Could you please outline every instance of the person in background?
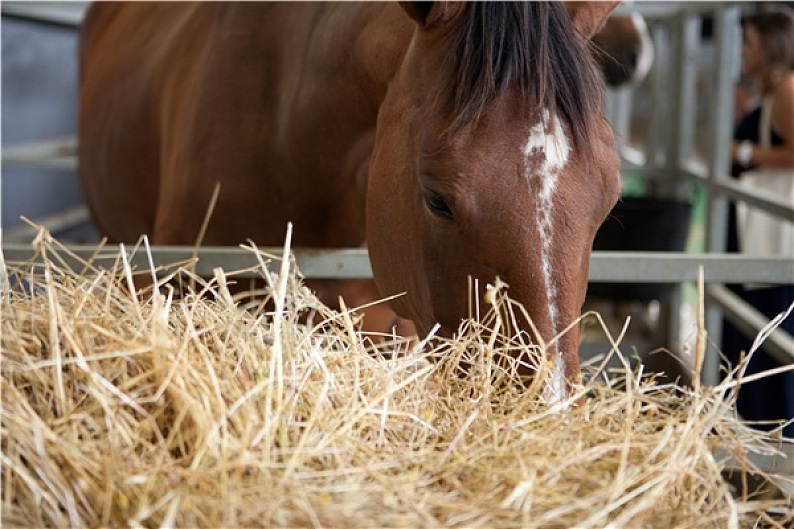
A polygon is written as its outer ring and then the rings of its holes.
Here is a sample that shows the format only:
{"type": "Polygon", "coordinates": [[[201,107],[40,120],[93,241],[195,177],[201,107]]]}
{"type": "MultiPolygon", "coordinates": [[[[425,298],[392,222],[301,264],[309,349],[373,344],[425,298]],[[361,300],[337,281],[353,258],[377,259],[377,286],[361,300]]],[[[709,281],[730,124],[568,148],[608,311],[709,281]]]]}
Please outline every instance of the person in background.
{"type": "MultiPolygon", "coordinates": [[[[754,168],[791,168],[794,179],[794,9],[777,4],[749,16],[743,21],[742,64],[742,81],[737,88],[737,119],[730,151],[732,160],[731,177],[738,178],[744,172],[754,168]],[[764,102],[771,107],[771,140],[769,146],[761,146],[760,139],[761,110],[764,102]]],[[[791,421],[794,416],[794,372],[787,372],[744,385],[738,394],[737,409],[741,416],[748,421],[791,421]]],[[[794,284],[756,288],[729,284],[730,289],[770,319],[783,311],[794,301],[794,284]]],[[[736,366],[741,354],[749,351],[754,337],[746,335],[726,321],[723,329],[722,352],[731,365],[736,366]]],[[[748,367],[747,374],[761,372],[782,365],[760,348],[754,355],[748,367]]],[[[739,252],[736,206],[731,204],[729,216],[727,252],[739,252]]],[[[794,313],[780,326],[794,336],[794,313]]],[[[785,437],[794,438],[794,424],[790,424],[782,430],[785,437]]],[[[757,424],[758,428],[768,430],[778,425],[757,424]]]]}

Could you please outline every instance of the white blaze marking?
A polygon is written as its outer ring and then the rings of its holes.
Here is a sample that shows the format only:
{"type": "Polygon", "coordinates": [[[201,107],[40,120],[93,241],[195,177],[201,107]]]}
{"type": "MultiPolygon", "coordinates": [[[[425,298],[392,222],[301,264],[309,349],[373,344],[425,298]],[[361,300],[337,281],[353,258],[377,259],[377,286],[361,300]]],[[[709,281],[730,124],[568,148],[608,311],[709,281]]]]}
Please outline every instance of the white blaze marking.
{"type": "MultiPolygon", "coordinates": [[[[552,280],[551,260],[550,256],[553,239],[553,222],[554,196],[559,175],[569,159],[570,147],[557,115],[550,120],[548,110],[544,109],[542,120],[531,128],[529,137],[523,151],[525,156],[525,175],[528,180],[536,174],[540,184],[537,212],[537,227],[541,242],[540,255],[552,336],[556,336],[558,332],[557,290],[552,280]],[[530,157],[539,151],[542,155],[537,171],[531,173],[530,157]]],[[[547,387],[544,396],[547,402],[552,403],[562,400],[566,394],[562,351],[558,351],[554,358],[552,378],[547,387]]]]}

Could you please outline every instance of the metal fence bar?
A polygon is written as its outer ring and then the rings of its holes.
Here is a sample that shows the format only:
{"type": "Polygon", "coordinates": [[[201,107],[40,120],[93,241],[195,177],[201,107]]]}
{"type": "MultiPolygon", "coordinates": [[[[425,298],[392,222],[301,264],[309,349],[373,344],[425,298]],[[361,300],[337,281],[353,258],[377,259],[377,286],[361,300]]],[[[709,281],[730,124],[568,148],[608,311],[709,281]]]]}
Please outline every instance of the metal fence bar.
{"type": "Polygon", "coordinates": [[[794,205],[790,202],[786,201],[766,190],[760,189],[750,189],[740,186],[737,181],[719,178],[707,184],[712,192],[720,192],[735,200],[745,202],[754,207],[758,207],[771,214],[780,217],[789,221],[794,222],[794,205]]]}
{"type": "Polygon", "coordinates": [[[45,167],[69,170],[75,170],[77,166],[77,141],[75,137],[67,137],[50,140],[3,147],[0,156],[0,161],[6,165],[45,167]]]}
{"type": "Polygon", "coordinates": [[[596,282],[619,282],[676,283],[684,281],[697,281],[699,267],[703,265],[705,281],[709,283],[732,283],[741,282],[780,283],[785,284],[794,282],[794,262],[784,257],[763,258],[737,254],[711,253],[696,254],[673,252],[609,252],[599,251],[592,254],[589,280],[596,282]]]}
{"type": "MultiPolygon", "coordinates": [[[[709,148],[708,166],[702,171],[695,167],[696,174],[686,173],[690,178],[696,180],[708,190],[707,231],[706,247],[708,251],[724,251],[727,228],[728,204],[727,198],[742,198],[726,194],[733,186],[723,184],[730,180],[722,174],[730,165],[729,147],[733,128],[734,84],[737,77],[738,63],[738,45],[740,41],[740,12],[737,5],[716,11],[714,15],[715,66],[711,78],[711,93],[708,126],[709,148]]],[[[745,194],[743,198],[756,199],[745,194]]]]}
{"type": "Polygon", "coordinates": [[[79,1],[63,2],[31,2],[27,1],[21,2],[6,2],[2,3],[1,9],[4,16],[11,16],[26,19],[36,22],[54,24],[69,27],[78,27],[83,18],[85,10],[90,2],[79,1]]]}
{"type": "MultiPolygon", "coordinates": [[[[794,282],[794,262],[785,258],[759,258],[736,254],[689,254],[673,252],[611,252],[599,251],[592,254],[589,271],[589,280],[595,282],[635,283],[677,283],[697,280],[699,266],[704,266],[705,281],[709,283],[726,283],[745,282],[777,284],[794,282]]],[[[305,277],[320,278],[369,278],[372,274],[366,249],[318,249],[294,248],[294,254],[299,268],[305,277]]],[[[204,276],[211,276],[213,268],[222,267],[226,272],[249,269],[257,266],[258,262],[252,250],[236,247],[201,247],[197,254],[196,272],[204,276]]],[[[157,265],[168,265],[189,260],[195,255],[192,247],[156,246],[150,250],[157,265]]],[[[35,258],[35,249],[30,245],[5,243],[2,248],[7,263],[23,263],[35,258]]],[[[116,245],[106,245],[94,262],[100,267],[103,263],[112,263],[120,252],[116,245]]],[[[68,250],[84,260],[95,254],[97,247],[93,245],[65,245],[68,250]]],[[[142,248],[132,253],[127,245],[131,264],[148,270],[148,258],[142,248]]],[[[278,247],[262,247],[260,251],[278,260],[283,250],[278,247]]],[[[68,258],[63,251],[60,256],[75,267],[80,267],[77,260],[68,258]]],[[[249,272],[247,276],[256,276],[257,272],[249,272]]]]}
{"type": "Polygon", "coordinates": [[[704,1],[690,2],[663,0],[651,1],[644,0],[638,2],[624,3],[620,4],[614,11],[614,15],[618,16],[636,12],[640,14],[647,20],[665,20],[677,15],[704,15],[709,14],[726,6],[734,6],[738,3],[734,1],[728,2],[704,1]]]}
{"type": "MultiPolygon", "coordinates": [[[[194,270],[201,276],[211,277],[215,268],[221,268],[228,273],[240,271],[239,277],[258,277],[259,262],[256,255],[252,250],[238,247],[202,247],[196,253],[192,247],[165,246],[153,246],[150,252],[156,266],[168,266],[178,263],[183,263],[197,259],[194,270]]],[[[332,278],[343,279],[373,277],[366,249],[316,249],[294,248],[293,253],[300,271],[305,277],[316,278],[332,278]]],[[[106,245],[98,253],[96,245],[64,245],[66,252],[59,252],[59,256],[65,264],[76,270],[84,268],[80,260],[91,260],[96,267],[111,266],[119,255],[119,247],[115,245],[106,245]]],[[[26,263],[36,258],[36,250],[32,245],[10,244],[3,244],[2,249],[6,263],[26,263]]],[[[136,248],[127,244],[126,249],[131,266],[144,270],[149,270],[148,254],[140,247],[136,248]]],[[[262,247],[258,249],[268,260],[279,260],[283,253],[283,249],[278,247],[262,247]]],[[[277,273],[278,265],[271,270],[277,273]]]]}
{"type": "MultiPolygon", "coordinates": [[[[701,162],[691,159],[683,162],[681,166],[676,169],[677,174],[705,188],[711,199],[742,201],[752,206],[761,208],[773,215],[794,222],[794,205],[783,199],[764,190],[751,189],[743,187],[735,180],[723,175],[719,172],[712,177],[709,168],[701,162]]],[[[668,173],[660,168],[635,163],[633,160],[623,159],[621,167],[622,171],[630,171],[643,174],[647,179],[655,179],[666,178],[668,173]]],[[[716,219],[727,218],[727,207],[723,215],[719,215],[715,210],[714,215],[716,219]]],[[[709,247],[710,251],[717,251],[717,247],[709,247]]],[[[731,142],[727,139],[726,147],[731,142]]],[[[634,156],[641,159],[642,155],[634,156]]],[[[721,164],[714,167],[722,167],[721,164]]]]}
{"type": "Polygon", "coordinates": [[[669,128],[671,77],[668,73],[669,58],[671,53],[671,28],[665,24],[659,24],[652,28],[652,38],[654,49],[654,64],[649,74],[649,83],[653,104],[650,109],[648,119],[645,164],[656,167],[665,153],[665,147],[669,133],[669,128]]]}
{"type": "MultiPolygon", "coordinates": [[[[743,201],[752,206],[761,208],[773,215],[794,222],[794,205],[787,201],[764,190],[751,189],[743,187],[736,181],[723,176],[719,176],[709,179],[707,175],[692,171],[682,170],[681,174],[689,177],[704,186],[710,194],[718,194],[736,201],[743,201]]],[[[693,168],[691,163],[689,168],[693,168]]]]}
{"type": "MultiPolygon", "coordinates": [[[[714,67],[711,77],[711,93],[708,118],[709,152],[706,171],[700,174],[702,186],[707,190],[706,237],[706,252],[722,252],[726,249],[729,205],[729,197],[722,183],[729,179],[721,176],[730,165],[729,146],[731,141],[734,116],[734,85],[738,75],[739,44],[741,40],[740,29],[740,10],[738,5],[731,5],[714,12],[714,67]]],[[[722,343],[723,306],[717,301],[707,304],[705,317],[708,331],[716,343],[722,343]]],[[[712,348],[706,350],[702,372],[702,383],[717,384],[719,377],[720,357],[712,348]]]]}
{"type": "MultiPolygon", "coordinates": [[[[722,308],[725,317],[740,330],[750,336],[755,336],[771,321],[767,317],[746,303],[738,296],[722,285],[707,285],[706,294],[709,301],[718,303],[722,308]]],[[[782,329],[778,328],[763,342],[762,346],[767,352],[784,365],[794,363],[794,338],[782,329]]]]}
{"type": "Polygon", "coordinates": [[[689,183],[679,175],[677,170],[682,161],[691,158],[695,141],[696,93],[699,49],[702,20],[698,15],[678,16],[673,25],[673,42],[674,52],[670,56],[669,71],[675,73],[670,95],[673,99],[672,126],[669,132],[665,164],[667,170],[671,196],[684,199],[689,195],[689,183]]]}
{"type": "MultiPolygon", "coordinates": [[[[57,233],[65,230],[82,226],[90,222],[90,215],[88,209],[84,204],[81,204],[31,221],[36,225],[47,229],[51,233],[57,233]]],[[[4,229],[2,235],[2,241],[9,243],[22,243],[32,240],[37,233],[39,228],[26,224],[15,226],[15,227],[4,229]]]]}

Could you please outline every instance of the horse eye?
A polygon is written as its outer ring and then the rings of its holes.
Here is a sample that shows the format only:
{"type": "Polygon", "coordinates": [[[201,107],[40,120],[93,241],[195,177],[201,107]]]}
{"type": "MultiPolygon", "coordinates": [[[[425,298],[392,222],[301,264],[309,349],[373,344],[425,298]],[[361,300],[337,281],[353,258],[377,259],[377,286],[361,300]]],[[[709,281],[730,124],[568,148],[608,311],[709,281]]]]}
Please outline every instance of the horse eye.
{"type": "Polygon", "coordinates": [[[433,191],[425,190],[423,194],[426,205],[433,214],[440,217],[451,219],[454,217],[451,209],[441,195],[433,191]]]}

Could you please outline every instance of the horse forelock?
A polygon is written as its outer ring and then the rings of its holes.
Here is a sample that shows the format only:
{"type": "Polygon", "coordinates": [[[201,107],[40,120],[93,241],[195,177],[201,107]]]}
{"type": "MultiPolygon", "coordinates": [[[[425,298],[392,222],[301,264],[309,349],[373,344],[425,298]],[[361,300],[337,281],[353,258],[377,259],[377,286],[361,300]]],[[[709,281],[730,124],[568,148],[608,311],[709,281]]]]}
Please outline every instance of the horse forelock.
{"type": "Polygon", "coordinates": [[[576,31],[562,5],[555,2],[533,2],[471,2],[450,40],[441,76],[448,80],[441,108],[450,121],[449,131],[453,132],[481,117],[492,102],[504,94],[508,88],[515,86],[537,116],[546,109],[554,115],[559,114],[569,125],[574,145],[581,151],[587,152],[592,146],[593,120],[600,111],[601,87],[588,42],[576,31]]]}

